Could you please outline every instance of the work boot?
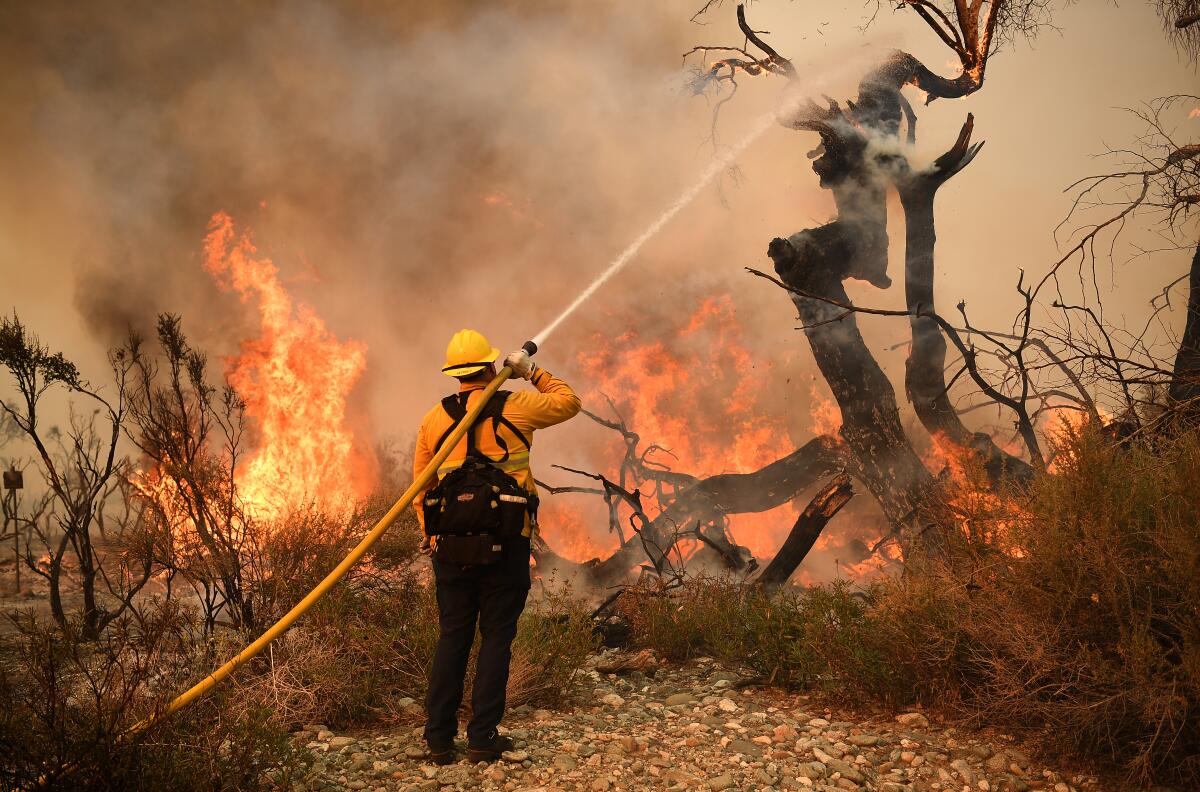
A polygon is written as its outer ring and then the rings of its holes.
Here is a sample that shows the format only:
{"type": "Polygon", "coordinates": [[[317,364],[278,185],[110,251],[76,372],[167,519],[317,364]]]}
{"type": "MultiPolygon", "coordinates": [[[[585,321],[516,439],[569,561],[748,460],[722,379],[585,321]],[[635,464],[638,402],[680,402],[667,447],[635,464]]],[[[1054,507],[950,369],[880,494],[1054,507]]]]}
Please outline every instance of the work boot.
{"type": "Polygon", "coordinates": [[[502,753],[512,750],[514,746],[510,738],[496,734],[489,743],[477,746],[469,746],[467,753],[467,761],[473,764],[480,762],[493,762],[500,758],[502,753]]]}
{"type": "Polygon", "coordinates": [[[446,746],[428,746],[429,758],[432,763],[443,766],[451,764],[455,762],[455,752],[453,744],[446,746]]]}

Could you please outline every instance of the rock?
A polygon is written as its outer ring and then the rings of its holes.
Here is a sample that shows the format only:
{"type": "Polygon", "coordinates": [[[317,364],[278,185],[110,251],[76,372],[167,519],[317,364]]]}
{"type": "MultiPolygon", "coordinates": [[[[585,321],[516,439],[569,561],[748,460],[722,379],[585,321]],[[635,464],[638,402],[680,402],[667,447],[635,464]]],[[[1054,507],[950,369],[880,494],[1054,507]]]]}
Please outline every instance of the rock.
{"type": "Polygon", "coordinates": [[[911,728],[928,728],[929,722],[924,714],[917,712],[910,712],[896,716],[896,721],[902,725],[911,728]]]}
{"type": "Polygon", "coordinates": [[[787,724],[781,724],[773,728],[773,741],[776,743],[790,742],[796,738],[796,732],[794,728],[787,724]]]}
{"type": "Polygon", "coordinates": [[[346,747],[355,743],[357,739],[347,736],[337,736],[329,739],[328,741],[330,749],[337,749],[346,747]]]}
{"type": "Polygon", "coordinates": [[[722,698],[717,703],[718,709],[724,712],[731,713],[737,712],[741,709],[738,704],[728,698],[722,698]]]}
{"type": "Polygon", "coordinates": [[[722,774],[708,780],[708,785],[709,789],[718,792],[732,788],[734,785],[733,777],[728,773],[722,773],[722,774]]]}
{"type": "Polygon", "coordinates": [[[756,770],[754,777],[759,784],[766,786],[774,786],[778,780],[764,769],[760,768],[756,770]]]}
{"type": "Polygon", "coordinates": [[[667,697],[664,703],[668,706],[674,706],[690,704],[697,700],[695,696],[690,693],[685,692],[681,693],[677,693],[667,697]]]}
{"type": "Polygon", "coordinates": [[[606,792],[611,786],[611,780],[602,776],[592,781],[589,788],[595,792],[606,792]]]}
{"type": "Polygon", "coordinates": [[[761,755],[761,749],[753,743],[742,739],[738,739],[729,743],[727,749],[734,753],[738,753],[749,756],[757,756],[761,755]]]}
{"type": "Polygon", "coordinates": [[[566,754],[559,754],[553,758],[553,765],[560,770],[564,772],[568,772],[575,769],[577,765],[576,759],[566,754]]]}
{"type": "Polygon", "coordinates": [[[625,704],[625,699],[614,693],[610,693],[601,698],[602,703],[614,708],[619,708],[625,704]]]}
{"type": "Polygon", "coordinates": [[[528,752],[524,750],[514,750],[510,751],[506,751],[501,754],[501,758],[507,762],[520,763],[527,761],[530,758],[528,752]]]}
{"type": "Polygon", "coordinates": [[[507,778],[507,774],[503,768],[498,765],[492,765],[485,774],[486,778],[494,783],[503,783],[507,778]]]}
{"type": "Polygon", "coordinates": [[[1030,787],[1026,782],[1018,777],[1011,775],[1007,775],[1002,777],[998,785],[998,789],[1002,792],[1028,792],[1030,787]]]}
{"type": "Polygon", "coordinates": [[[855,735],[851,735],[846,738],[846,742],[859,747],[868,747],[878,745],[881,739],[878,736],[870,734],[859,734],[855,735]]]}
{"type": "Polygon", "coordinates": [[[863,783],[867,779],[862,773],[851,765],[841,760],[832,758],[824,763],[830,770],[840,773],[843,777],[847,778],[859,784],[863,783]]]}
{"type": "Polygon", "coordinates": [[[427,756],[427,751],[419,746],[411,745],[406,747],[404,751],[406,757],[410,759],[421,759],[427,756]]]}
{"type": "Polygon", "coordinates": [[[466,784],[470,782],[471,778],[471,769],[468,765],[455,764],[441,767],[436,771],[435,779],[440,786],[450,786],[458,784],[466,784]]]}
{"type": "Polygon", "coordinates": [[[672,768],[665,770],[662,774],[662,778],[667,781],[686,786],[692,786],[696,785],[701,781],[697,777],[677,768],[672,768]]]}
{"type": "Polygon", "coordinates": [[[975,786],[975,775],[969,764],[964,759],[957,759],[950,762],[950,767],[954,769],[965,784],[975,786]]]}

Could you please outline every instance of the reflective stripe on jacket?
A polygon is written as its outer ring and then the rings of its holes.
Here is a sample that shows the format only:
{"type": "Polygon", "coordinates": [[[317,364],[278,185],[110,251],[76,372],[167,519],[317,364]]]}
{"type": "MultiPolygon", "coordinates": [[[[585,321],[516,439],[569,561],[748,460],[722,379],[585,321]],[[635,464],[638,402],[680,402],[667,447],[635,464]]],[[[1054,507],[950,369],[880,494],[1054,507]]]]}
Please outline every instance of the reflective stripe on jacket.
{"type": "MultiPolygon", "coordinates": [[[[522,437],[517,439],[508,427],[499,424],[497,429],[508,448],[509,459],[496,465],[514,477],[520,485],[530,492],[536,493],[536,485],[529,464],[529,442],[535,430],[558,424],[574,416],[580,411],[581,402],[570,386],[540,367],[531,381],[538,392],[524,390],[511,393],[504,407],[503,416],[520,430],[522,437]]],[[[439,403],[426,414],[418,431],[413,461],[415,479],[436,453],[435,444],[454,422],[439,403]]],[[[502,458],[503,450],[497,441],[491,421],[484,421],[473,429],[479,451],[493,459],[502,458]]],[[[465,460],[467,444],[464,436],[437,472],[439,480],[465,460]]],[[[424,530],[422,503],[431,483],[414,500],[419,522],[424,530]]],[[[482,391],[486,382],[461,384],[460,391],[482,391]]],[[[479,395],[473,392],[468,398],[467,410],[478,404],[479,395]]],[[[527,521],[526,536],[530,530],[527,521]]]]}

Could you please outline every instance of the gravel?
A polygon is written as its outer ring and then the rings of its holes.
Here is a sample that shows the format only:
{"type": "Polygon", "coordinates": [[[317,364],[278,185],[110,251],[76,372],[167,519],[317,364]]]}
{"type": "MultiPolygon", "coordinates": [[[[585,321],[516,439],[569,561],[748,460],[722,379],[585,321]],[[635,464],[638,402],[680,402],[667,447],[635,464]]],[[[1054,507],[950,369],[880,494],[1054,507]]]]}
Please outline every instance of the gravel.
{"type": "Polygon", "coordinates": [[[414,722],[404,728],[366,735],[336,735],[323,725],[304,726],[293,738],[313,754],[314,764],[295,790],[427,790],[431,792],[472,789],[514,792],[604,792],[640,789],[801,791],[958,792],[1088,792],[1101,789],[1096,780],[1039,766],[1007,735],[969,733],[932,723],[930,714],[922,712],[852,714],[828,709],[805,696],[761,688],[740,688],[741,674],[706,659],[681,667],[664,666],[621,675],[597,673],[595,666],[612,667],[619,658],[610,651],[591,659],[584,692],[573,709],[557,712],[519,707],[509,713],[503,728],[516,746],[494,764],[469,765],[464,760],[440,768],[427,761],[415,707],[408,708],[414,722]]]}

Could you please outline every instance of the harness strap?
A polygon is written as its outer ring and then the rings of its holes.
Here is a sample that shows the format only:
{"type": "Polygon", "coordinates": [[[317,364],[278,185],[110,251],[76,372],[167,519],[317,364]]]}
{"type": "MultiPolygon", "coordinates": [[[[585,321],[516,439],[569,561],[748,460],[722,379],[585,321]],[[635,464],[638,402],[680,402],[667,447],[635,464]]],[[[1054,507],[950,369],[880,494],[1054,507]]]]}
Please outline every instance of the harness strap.
{"type": "MultiPolygon", "coordinates": [[[[505,426],[530,450],[533,442],[528,438],[508,419],[503,414],[503,409],[511,392],[502,390],[495,393],[481,412],[479,423],[467,433],[467,457],[475,457],[488,462],[503,463],[509,459],[510,453],[507,444],[498,431],[499,426],[505,426]],[[494,460],[478,450],[475,434],[485,420],[491,420],[494,437],[503,453],[499,459],[494,460]]],[[[442,408],[452,420],[451,424],[440,437],[434,447],[435,454],[467,414],[467,405],[471,391],[464,391],[445,397],[441,402],[442,408]]]]}

